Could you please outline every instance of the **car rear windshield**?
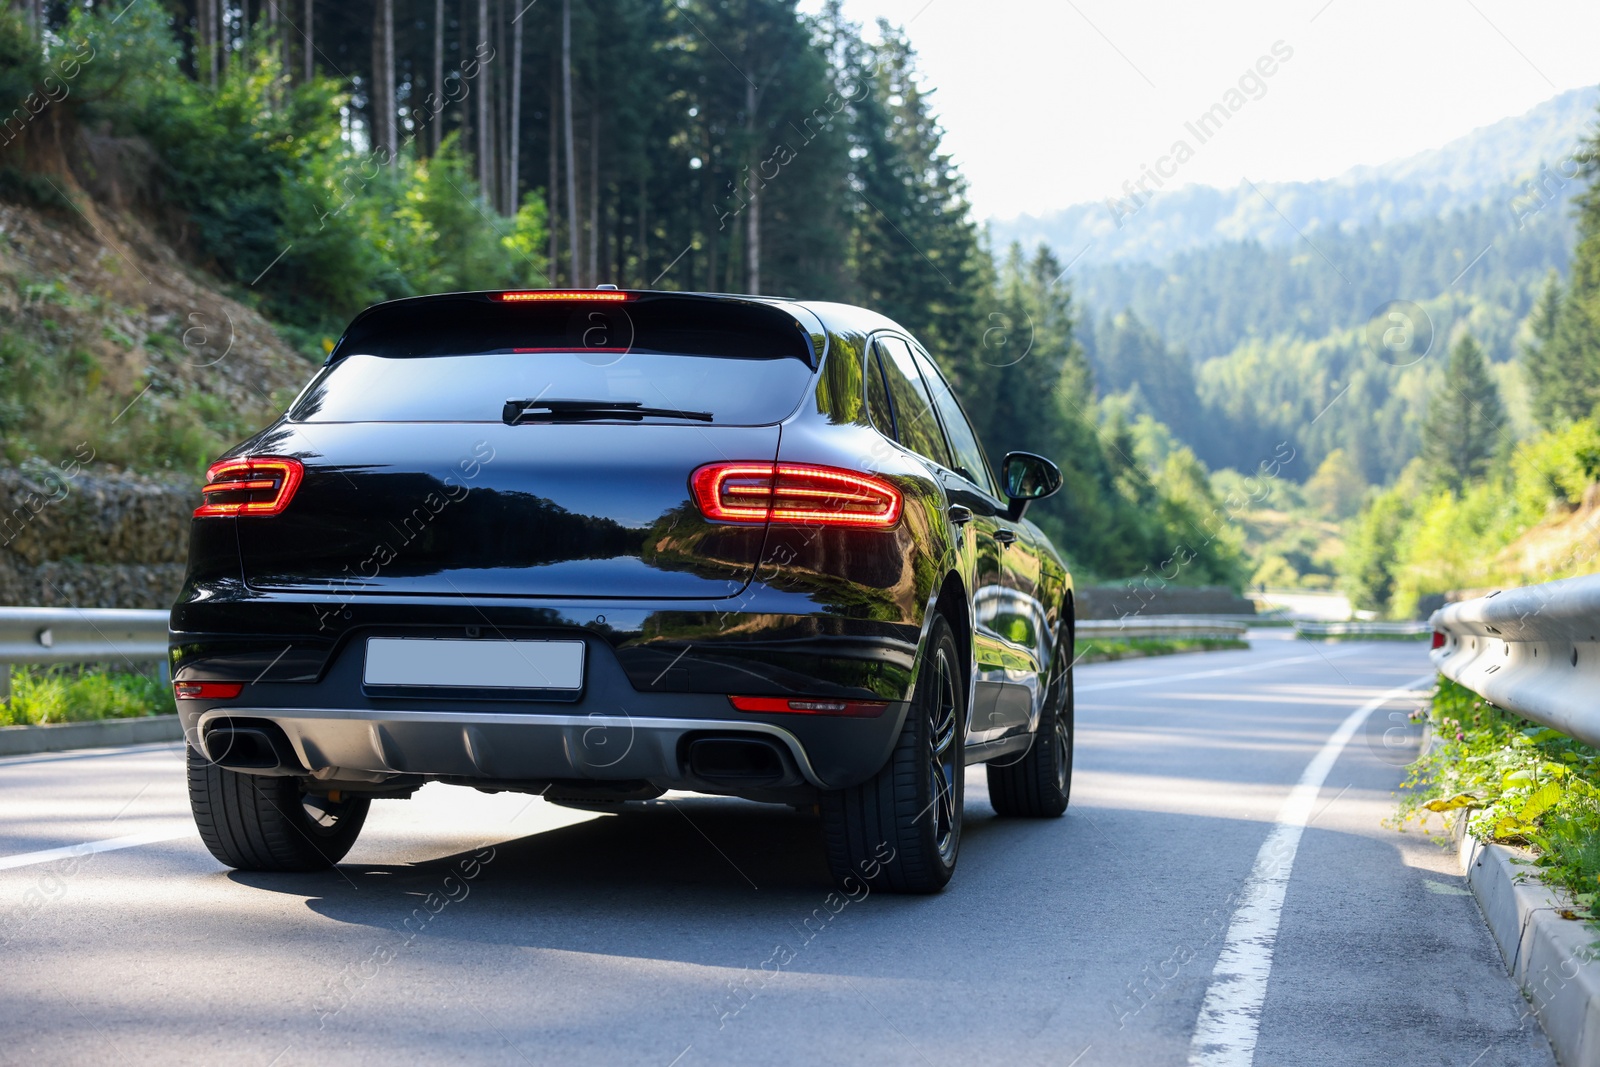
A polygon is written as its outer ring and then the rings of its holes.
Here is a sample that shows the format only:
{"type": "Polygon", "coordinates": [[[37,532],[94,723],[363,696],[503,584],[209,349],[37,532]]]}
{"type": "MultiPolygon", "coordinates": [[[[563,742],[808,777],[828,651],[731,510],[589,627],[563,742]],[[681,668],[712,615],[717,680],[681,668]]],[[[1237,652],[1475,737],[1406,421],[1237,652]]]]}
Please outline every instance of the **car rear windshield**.
{"type": "MultiPolygon", "coordinates": [[[[757,425],[778,422],[795,409],[812,374],[810,341],[795,322],[777,308],[690,298],[647,299],[614,304],[502,304],[485,297],[470,296],[376,308],[355,322],[326,366],[289,414],[301,422],[501,422],[508,401],[562,400],[705,413],[715,425],[757,425]]],[[[672,421],[671,416],[647,416],[650,421],[672,421]]]]}

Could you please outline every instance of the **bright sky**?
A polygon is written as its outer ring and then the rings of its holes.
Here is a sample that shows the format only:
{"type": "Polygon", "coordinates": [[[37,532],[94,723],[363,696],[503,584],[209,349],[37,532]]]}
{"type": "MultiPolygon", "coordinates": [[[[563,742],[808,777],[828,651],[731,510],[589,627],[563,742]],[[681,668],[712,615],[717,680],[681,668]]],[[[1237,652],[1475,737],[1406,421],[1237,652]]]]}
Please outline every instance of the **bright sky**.
{"type": "Polygon", "coordinates": [[[1241,180],[1301,180],[1331,177],[1357,164],[1377,164],[1444,143],[1477,127],[1519,113],[1567,89],[1600,83],[1600,5],[1591,0],[1109,0],[843,0],[847,17],[871,25],[879,16],[907,26],[947,133],[947,144],[966,173],[978,217],[1039,213],[1111,195],[1170,150],[1175,140],[1280,41],[1292,52],[1236,114],[1179,169],[1176,182],[1234,187],[1241,180]]]}

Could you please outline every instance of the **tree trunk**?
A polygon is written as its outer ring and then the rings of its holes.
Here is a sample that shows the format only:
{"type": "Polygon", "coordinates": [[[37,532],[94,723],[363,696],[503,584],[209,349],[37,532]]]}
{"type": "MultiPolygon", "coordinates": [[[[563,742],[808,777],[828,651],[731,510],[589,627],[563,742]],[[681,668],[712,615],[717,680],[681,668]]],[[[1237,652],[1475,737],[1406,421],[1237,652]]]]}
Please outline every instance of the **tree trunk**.
{"type": "Polygon", "coordinates": [[[214,80],[209,61],[210,50],[210,20],[211,0],[198,0],[195,6],[196,18],[194,41],[194,60],[196,82],[211,84],[214,80]]]}
{"type": "Polygon", "coordinates": [[[566,173],[565,177],[568,221],[569,267],[571,282],[574,286],[581,286],[579,254],[578,211],[576,197],[576,159],[574,147],[573,114],[573,85],[571,67],[571,0],[563,0],[562,25],[562,55],[561,59],[565,161],[566,173]]]}
{"type": "Polygon", "coordinates": [[[520,16],[512,23],[512,60],[510,90],[509,129],[507,145],[507,215],[514,215],[520,206],[519,185],[523,39],[523,28],[520,16]]]}
{"type": "Polygon", "coordinates": [[[706,235],[707,255],[707,274],[705,290],[712,292],[722,291],[724,287],[720,284],[718,273],[718,253],[721,242],[719,232],[713,231],[706,235]]]}
{"type": "Polygon", "coordinates": [[[229,27],[229,12],[228,0],[216,0],[218,10],[216,17],[216,21],[218,44],[218,78],[225,78],[226,74],[231,46],[231,33],[229,27]]]}
{"type": "Polygon", "coordinates": [[[304,0],[303,12],[302,41],[303,80],[308,83],[315,77],[314,55],[315,51],[314,38],[314,0],[304,0]]]}
{"type": "Polygon", "coordinates": [[[278,53],[276,57],[279,61],[284,75],[289,71],[289,58],[287,52],[286,38],[279,33],[279,0],[264,0],[264,5],[262,10],[264,26],[267,33],[268,45],[278,53]]]}
{"type": "Polygon", "coordinates": [[[216,88],[216,10],[216,0],[200,0],[195,11],[195,21],[200,22],[200,49],[202,53],[195,57],[195,76],[205,79],[206,84],[216,88]]]}
{"type": "MultiPolygon", "coordinates": [[[[490,92],[492,81],[488,70],[480,68],[481,83],[477,87],[477,131],[478,177],[481,190],[486,199],[492,195],[492,147],[493,135],[490,114],[490,92]]],[[[477,23],[481,43],[490,44],[492,38],[489,16],[488,0],[478,0],[477,23]]]]}
{"type": "Polygon", "coordinates": [[[647,252],[647,234],[648,191],[646,178],[642,173],[639,180],[638,232],[636,253],[637,271],[641,289],[649,283],[647,252]]]}
{"type": "MultiPolygon", "coordinates": [[[[492,171],[496,187],[496,193],[490,202],[501,215],[505,214],[504,206],[506,202],[506,152],[508,141],[509,115],[509,71],[502,65],[495,79],[493,157],[492,171]]],[[[497,51],[503,51],[506,46],[505,0],[493,0],[492,15],[495,35],[498,40],[497,51]]]]}
{"type": "Polygon", "coordinates": [[[600,118],[598,100],[591,101],[590,111],[589,162],[589,223],[586,286],[599,285],[601,264],[599,255],[600,217],[599,146],[600,118]]]}
{"type": "Polygon", "coordinates": [[[559,235],[560,231],[559,162],[559,135],[557,115],[559,98],[558,65],[553,63],[549,67],[548,96],[547,112],[548,118],[548,180],[547,184],[548,256],[548,268],[549,284],[553,287],[559,286],[559,235]]]}
{"type": "Polygon", "coordinates": [[[747,81],[745,97],[746,125],[747,140],[753,155],[751,180],[746,181],[748,199],[746,226],[747,230],[746,251],[746,292],[757,295],[761,290],[761,276],[760,191],[763,181],[760,171],[760,150],[756,142],[756,114],[758,102],[758,93],[754,84],[747,81]]]}
{"type": "Polygon", "coordinates": [[[442,136],[442,114],[444,98],[442,84],[443,80],[444,0],[435,0],[434,12],[433,61],[429,92],[434,104],[428,108],[430,128],[430,155],[437,154],[442,136]]]}
{"type": "Polygon", "coordinates": [[[383,124],[386,146],[392,155],[398,152],[399,144],[396,87],[395,35],[394,28],[394,0],[383,0],[384,69],[381,101],[383,106],[383,124]]]}
{"type": "Polygon", "coordinates": [[[375,11],[372,83],[369,92],[369,109],[373,123],[372,134],[374,150],[383,152],[392,157],[398,146],[398,137],[395,92],[395,74],[393,0],[378,0],[375,11]]]}

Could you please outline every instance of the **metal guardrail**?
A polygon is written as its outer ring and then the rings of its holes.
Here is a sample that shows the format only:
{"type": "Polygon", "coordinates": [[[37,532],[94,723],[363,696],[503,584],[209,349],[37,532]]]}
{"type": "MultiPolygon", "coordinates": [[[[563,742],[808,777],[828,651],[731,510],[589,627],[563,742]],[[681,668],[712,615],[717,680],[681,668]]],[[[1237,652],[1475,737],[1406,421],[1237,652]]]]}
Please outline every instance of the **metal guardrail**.
{"type": "Polygon", "coordinates": [[[1397,622],[1357,621],[1347,622],[1328,622],[1298,621],[1294,624],[1297,635],[1307,637],[1419,637],[1432,632],[1431,622],[1417,620],[1397,622]]]}
{"type": "Polygon", "coordinates": [[[1075,636],[1080,640],[1097,638],[1108,641],[1142,639],[1242,639],[1250,625],[1246,620],[1235,618],[1192,616],[1128,616],[1120,619],[1092,620],[1079,619],[1075,623],[1075,636]]]}
{"type": "Polygon", "coordinates": [[[163,665],[163,679],[167,653],[169,612],[157,610],[0,607],[0,702],[10,698],[10,664],[102,663],[139,665],[157,662],[163,665]]]}
{"type": "Polygon", "coordinates": [[[166,660],[169,612],[157,610],[0,607],[0,663],[38,664],[166,660]]]}
{"type": "Polygon", "coordinates": [[[1600,747],[1600,576],[1585,576],[1500,592],[1449,605],[1432,614],[1430,626],[1443,636],[1443,644],[1432,651],[1431,658],[1441,673],[1502,708],[1600,747]]]}

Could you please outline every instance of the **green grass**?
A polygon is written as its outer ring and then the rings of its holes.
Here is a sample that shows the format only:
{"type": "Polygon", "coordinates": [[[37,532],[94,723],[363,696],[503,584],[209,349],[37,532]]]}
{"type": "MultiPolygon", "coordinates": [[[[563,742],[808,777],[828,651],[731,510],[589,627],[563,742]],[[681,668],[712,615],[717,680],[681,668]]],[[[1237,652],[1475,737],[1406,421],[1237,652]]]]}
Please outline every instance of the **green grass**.
{"type": "Polygon", "coordinates": [[[0,705],[0,725],[21,725],[102,720],[113,718],[131,718],[174,713],[176,709],[171,689],[152,675],[135,671],[73,666],[34,667],[10,666],[11,693],[9,701],[0,705]]]}
{"type": "Polygon", "coordinates": [[[1196,651],[1206,651],[1250,648],[1246,641],[1237,638],[1199,639],[1165,639],[1142,638],[1121,640],[1078,640],[1075,644],[1075,662],[1082,664],[1196,651]]]}
{"type": "Polygon", "coordinates": [[[1577,908],[1596,918],[1596,893],[1600,888],[1600,752],[1555,730],[1536,725],[1498,708],[1458,684],[1442,678],[1427,711],[1413,714],[1427,716],[1434,735],[1430,747],[1412,766],[1399,807],[1399,824],[1425,820],[1429,814],[1466,810],[1469,831],[1482,840],[1531,848],[1543,881],[1567,890],[1577,908]]]}

